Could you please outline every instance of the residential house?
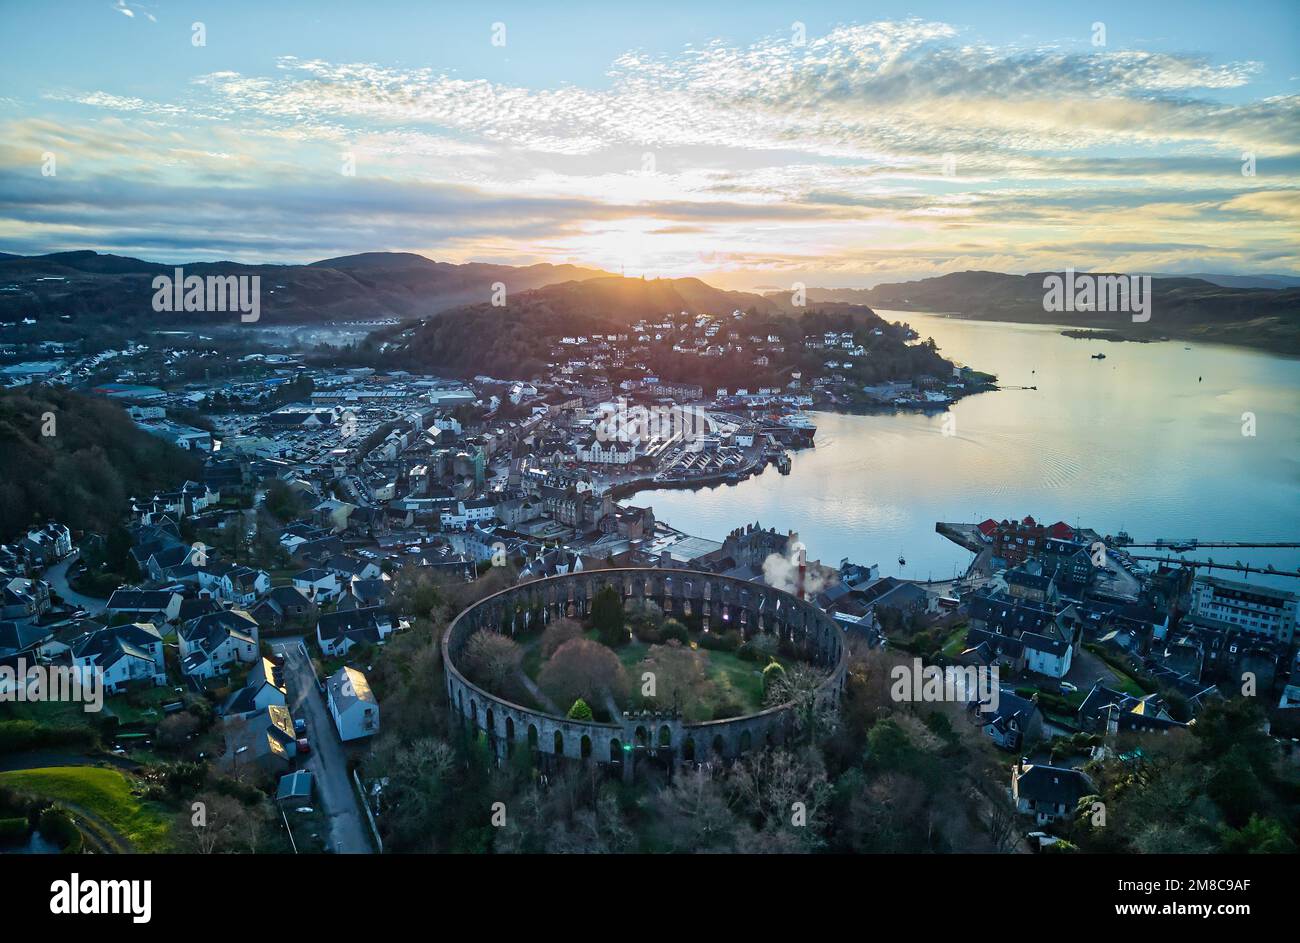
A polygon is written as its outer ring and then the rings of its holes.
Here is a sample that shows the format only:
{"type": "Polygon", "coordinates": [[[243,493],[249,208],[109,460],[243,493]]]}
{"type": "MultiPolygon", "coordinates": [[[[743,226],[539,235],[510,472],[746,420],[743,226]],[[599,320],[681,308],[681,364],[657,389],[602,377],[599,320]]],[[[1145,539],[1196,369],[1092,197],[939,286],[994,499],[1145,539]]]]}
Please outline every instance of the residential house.
{"type": "Polygon", "coordinates": [[[401,625],[397,624],[388,610],[381,607],[370,607],[361,609],[343,610],[321,615],[317,622],[317,640],[322,652],[329,656],[344,656],[355,644],[372,645],[381,643],[401,625]]]}
{"type": "Polygon", "coordinates": [[[29,530],[24,537],[20,547],[32,566],[43,568],[58,562],[71,554],[73,549],[71,532],[66,525],[51,522],[40,528],[29,530]]]}
{"type": "Polygon", "coordinates": [[[274,704],[253,713],[228,715],[223,725],[225,749],[218,763],[225,771],[237,778],[250,774],[257,777],[263,777],[282,774],[287,771],[297,753],[296,740],[291,713],[287,707],[274,704]]]}
{"type": "Polygon", "coordinates": [[[254,663],[258,656],[258,624],[247,611],[232,609],[206,615],[181,625],[178,633],[182,670],[187,676],[201,679],[227,673],[229,665],[234,662],[254,663]]]}
{"type": "Polygon", "coordinates": [[[1167,709],[1164,700],[1158,694],[1132,695],[1109,688],[1098,681],[1080,706],[1079,721],[1084,728],[1110,735],[1121,733],[1165,733],[1173,729],[1183,729],[1186,725],[1174,719],[1167,709]]]}
{"type": "Polygon", "coordinates": [[[92,630],[71,641],[69,645],[72,665],[85,670],[102,671],[102,682],[109,693],[115,693],[134,681],[148,681],[155,685],[165,685],[167,681],[162,636],[154,625],[146,623],[131,623],[92,630]]]}
{"type": "Polygon", "coordinates": [[[1086,774],[1074,769],[1027,763],[1022,760],[1012,767],[1011,788],[1017,811],[1026,815],[1032,815],[1037,823],[1041,825],[1070,818],[1082,797],[1095,794],[1095,787],[1086,774]]]}
{"type": "Polygon", "coordinates": [[[53,638],[53,630],[47,627],[42,627],[23,621],[0,621],[0,657],[20,654],[35,649],[53,638]]]}
{"type": "Polygon", "coordinates": [[[337,576],[334,572],[321,568],[310,568],[295,574],[292,578],[292,586],[298,589],[311,601],[317,604],[336,601],[342,593],[342,587],[337,576]]]}
{"type": "Polygon", "coordinates": [[[997,701],[971,702],[968,709],[974,719],[981,723],[983,732],[1001,748],[1008,751],[1016,752],[1026,749],[1043,738],[1043,722],[1042,715],[1035,700],[1023,698],[1006,688],[999,688],[997,701]]]}
{"type": "Polygon", "coordinates": [[[258,598],[271,589],[271,577],[263,570],[227,563],[215,563],[199,572],[199,587],[221,600],[245,609],[251,608],[258,598]]]}
{"type": "Polygon", "coordinates": [[[249,714],[274,705],[285,706],[287,702],[287,691],[281,670],[270,659],[263,657],[249,673],[245,686],[231,695],[222,708],[222,715],[249,714]]]}
{"type": "Polygon", "coordinates": [[[381,575],[381,569],[377,563],[346,555],[341,554],[330,557],[323,568],[333,573],[342,581],[347,582],[354,578],[367,579],[378,579],[381,575]]]}
{"type": "Polygon", "coordinates": [[[265,597],[250,610],[250,614],[257,620],[260,626],[275,629],[280,629],[288,626],[309,624],[317,618],[318,606],[300,589],[295,586],[272,587],[265,597]]]}
{"type": "Polygon", "coordinates": [[[180,593],[165,590],[143,591],[118,589],[113,592],[106,606],[107,613],[111,616],[135,614],[157,624],[174,622],[178,618],[183,598],[180,593]]]}
{"type": "Polygon", "coordinates": [[[371,736],[379,732],[379,706],[364,674],[356,669],[345,666],[329,678],[326,685],[328,706],[341,739],[345,742],[371,736]]]}
{"type": "Polygon", "coordinates": [[[4,581],[3,589],[0,593],[0,618],[20,620],[35,620],[49,610],[51,605],[49,584],[42,580],[23,577],[14,577],[4,581]]]}

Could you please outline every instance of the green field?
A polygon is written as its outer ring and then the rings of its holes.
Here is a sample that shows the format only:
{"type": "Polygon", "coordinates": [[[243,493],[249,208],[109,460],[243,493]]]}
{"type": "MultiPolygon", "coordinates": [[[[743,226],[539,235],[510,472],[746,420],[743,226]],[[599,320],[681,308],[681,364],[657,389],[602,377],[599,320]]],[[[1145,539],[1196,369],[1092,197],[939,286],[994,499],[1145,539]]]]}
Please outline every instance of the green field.
{"type": "MultiPolygon", "coordinates": [[[[159,852],[169,850],[171,826],[169,814],[156,804],[143,802],[131,793],[131,780],[117,770],[99,767],[56,767],[0,773],[0,785],[34,797],[45,798],[68,804],[76,817],[79,809],[100,820],[140,852],[159,852]]],[[[96,823],[92,820],[89,824],[93,830],[96,823]]]]}

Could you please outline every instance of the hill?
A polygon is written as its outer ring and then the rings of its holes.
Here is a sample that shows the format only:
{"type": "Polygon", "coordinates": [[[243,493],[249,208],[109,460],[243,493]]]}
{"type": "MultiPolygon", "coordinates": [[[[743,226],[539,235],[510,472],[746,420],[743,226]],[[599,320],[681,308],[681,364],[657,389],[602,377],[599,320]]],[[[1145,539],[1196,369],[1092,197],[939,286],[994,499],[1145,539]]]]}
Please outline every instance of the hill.
{"type": "Polygon", "coordinates": [[[579,281],[571,281],[519,293],[508,293],[504,307],[481,303],[451,309],[423,320],[417,325],[384,329],[371,334],[370,344],[390,352],[393,361],[413,369],[441,368],[498,375],[529,375],[545,366],[549,341],[562,336],[623,331],[641,319],[658,319],[677,312],[727,314],[738,309],[776,317],[784,316],[779,302],[756,294],[720,290],[698,279],[643,279],[606,276],[579,281]]]}
{"type": "MultiPolygon", "coordinates": [[[[508,291],[523,291],[559,282],[605,276],[603,271],[568,265],[540,264],[522,267],[481,263],[450,264],[409,253],[367,253],[324,260],[304,265],[250,265],[230,261],[189,263],[178,266],[89,251],[76,251],[37,256],[0,257],[0,322],[15,322],[27,317],[43,320],[65,319],[91,326],[148,320],[150,324],[185,321],[191,328],[197,315],[157,313],[152,309],[153,279],[183,267],[185,275],[261,276],[261,326],[354,319],[414,318],[450,307],[490,299],[494,284],[503,283],[508,291]]],[[[237,314],[201,314],[217,323],[236,323],[237,314]]]]}
{"type": "Polygon", "coordinates": [[[1056,324],[1110,330],[1135,339],[1170,337],[1264,348],[1281,353],[1300,353],[1300,288],[1288,287],[1273,288],[1221,286],[1201,278],[1180,276],[1151,278],[1151,320],[1135,324],[1125,312],[1051,312],[1044,310],[1044,279],[1053,273],[1033,273],[1023,276],[983,271],[967,271],[911,282],[883,284],[871,289],[808,289],[809,302],[841,302],[866,304],[878,309],[947,313],[971,319],[1056,324]]]}
{"type": "Polygon", "coordinates": [[[0,539],[9,540],[31,523],[54,519],[75,528],[103,532],[120,522],[128,509],[128,498],[175,487],[200,473],[198,458],[138,428],[118,403],[58,388],[29,386],[0,391],[0,539]],[[43,435],[47,415],[53,415],[53,435],[43,435]]]}

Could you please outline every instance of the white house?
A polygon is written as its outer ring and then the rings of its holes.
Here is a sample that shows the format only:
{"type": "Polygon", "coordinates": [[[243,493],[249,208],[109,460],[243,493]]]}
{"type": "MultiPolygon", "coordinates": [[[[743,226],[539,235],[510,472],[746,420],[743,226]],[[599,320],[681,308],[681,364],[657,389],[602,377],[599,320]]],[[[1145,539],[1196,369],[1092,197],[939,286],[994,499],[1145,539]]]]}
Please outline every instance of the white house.
{"type": "Polygon", "coordinates": [[[110,693],[115,693],[131,682],[147,680],[156,685],[166,685],[166,676],[162,638],[156,627],[148,623],[134,623],[104,628],[89,632],[73,640],[70,645],[73,666],[87,671],[97,669],[103,672],[103,684],[110,693]]]}
{"type": "Polygon", "coordinates": [[[1064,678],[1069,672],[1072,662],[1073,647],[1068,641],[1035,633],[1025,632],[1020,639],[1024,647],[1026,667],[1031,671],[1058,679],[1064,678]]]}
{"type": "Polygon", "coordinates": [[[396,623],[388,609],[374,606],[332,612],[321,615],[317,623],[317,641],[323,653],[329,656],[344,656],[355,644],[374,645],[384,642],[397,628],[406,628],[405,623],[396,623]]]}
{"type": "Polygon", "coordinates": [[[576,447],[576,457],[578,461],[586,463],[601,464],[624,465],[631,464],[636,458],[636,446],[628,442],[622,442],[612,439],[603,443],[597,438],[593,437],[589,442],[576,447]]]}
{"type": "Polygon", "coordinates": [[[365,676],[358,670],[345,666],[329,678],[327,685],[327,697],[329,709],[341,739],[345,742],[375,735],[379,730],[379,706],[365,676]]]}
{"type": "Polygon", "coordinates": [[[200,589],[209,591],[215,598],[232,603],[241,608],[249,608],[272,587],[270,576],[263,570],[237,565],[218,565],[205,570],[200,570],[198,575],[200,589]]]}
{"type": "Polygon", "coordinates": [[[233,609],[207,614],[183,623],[178,632],[182,672],[190,677],[207,678],[226,673],[232,662],[254,663],[258,656],[258,624],[247,611],[233,609]]]}
{"type": "Polygon", "coordinates": [[[343,592],[336,573],[320,568],[311,568],[295,574],[292,578],[292,585],[303,592],[309,599],[318,604],[337,600],[343,592]]]}

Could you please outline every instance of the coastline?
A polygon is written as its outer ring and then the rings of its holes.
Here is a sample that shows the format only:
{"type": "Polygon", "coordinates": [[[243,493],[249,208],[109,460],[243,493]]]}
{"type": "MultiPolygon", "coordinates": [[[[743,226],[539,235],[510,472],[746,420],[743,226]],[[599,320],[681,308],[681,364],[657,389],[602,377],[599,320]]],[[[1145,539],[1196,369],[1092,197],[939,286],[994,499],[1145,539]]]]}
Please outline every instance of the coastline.
{"type": "Polygon", "coordinates": [[[1248,349],[1291,358],[1300,358],[1300,312],[1288,323],[1273,315],[1252,320],[1188,325],[1164,322],[1159,324],[1159,333],[1142,329],[1127,329],[1123,326],[1097,326],[1096,322],[1045,320],[1036,316],[1039,312],[1019,314],[1013,311],[1000,311],[995,314],[984,314],[955,311],[936,311],[918,307],[909,307],[897,302],[890,307],[871,307],[876,313],[893,312],[928,315],[964,321],[1026,325],[1077,331],[1107,332],[1115,335],[1107,340],[1127,340],[1135,342],[1171,342],[1209,344],[1237,349],[1248,349]]]}

